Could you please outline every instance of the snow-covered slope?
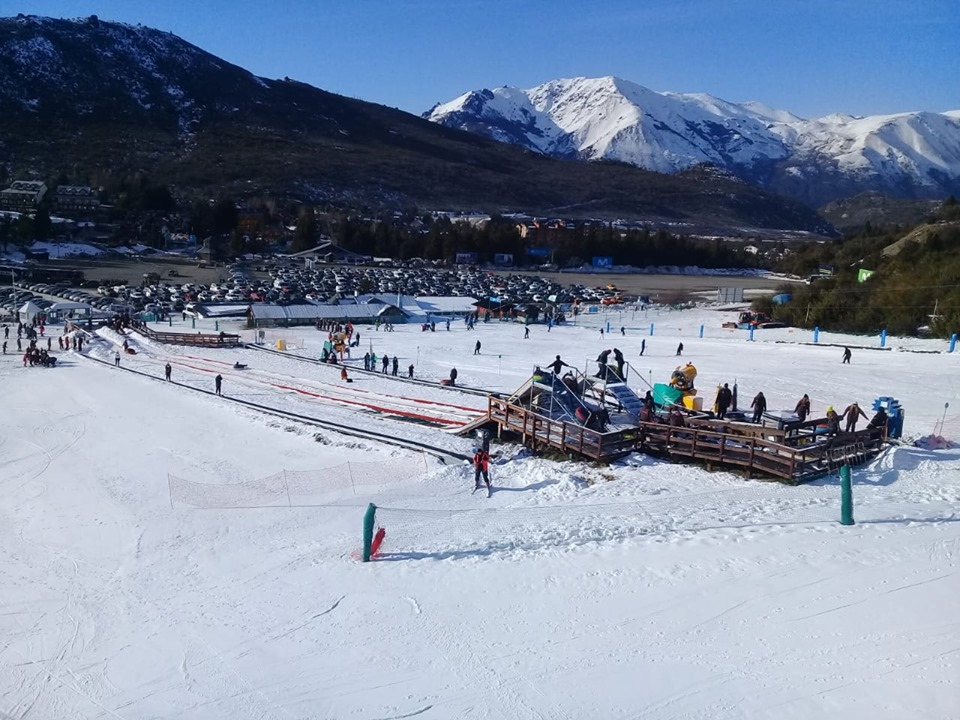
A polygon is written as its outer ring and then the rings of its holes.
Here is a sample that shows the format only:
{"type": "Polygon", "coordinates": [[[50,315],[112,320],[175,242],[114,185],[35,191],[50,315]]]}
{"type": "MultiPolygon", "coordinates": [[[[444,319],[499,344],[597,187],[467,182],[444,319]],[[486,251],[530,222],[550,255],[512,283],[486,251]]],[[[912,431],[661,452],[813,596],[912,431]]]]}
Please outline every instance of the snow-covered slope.
{"type": "Polygon", "coordinates": [[[432,121],[520,145],[545,154],[571,158],[617,160],[661,172],[675,172],[702,163],[715,164],[768,187],[816,204],[865,191],[879,191],[898,196],[941,197],[960,188],[960,111],[941,114],[918,112],[860,118],[840,114],[809,120],[754,102],[734,104],[706,94],[661,93],[615,77],[555,80],[528,90],[507,87],[469,92],[424,114],[432,121]]]}

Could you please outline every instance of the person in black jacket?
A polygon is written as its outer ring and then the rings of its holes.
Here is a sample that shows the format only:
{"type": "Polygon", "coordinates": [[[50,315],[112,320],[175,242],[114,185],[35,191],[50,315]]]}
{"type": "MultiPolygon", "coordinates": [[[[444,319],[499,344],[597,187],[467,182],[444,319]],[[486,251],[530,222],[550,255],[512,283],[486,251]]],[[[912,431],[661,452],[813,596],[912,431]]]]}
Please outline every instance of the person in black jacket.
{"type": "Polygon", "coordinates": [[[763,393],[759,392],[753,400],[751,406],[754,410],[753,417],[753,423],[760,423],[763,414],[766,410],[767,405],[765,397],[763,393]]]}
{"type": "Polygon", "coordinates": [[[555,360],[549,364],[545,365],[550,368],[551,368],[554,374],[560,374],[562,367],[573,367],[568,364],[562,361],[560,355],[556,355],[555,360]]]}
{"type": "Polygon", "coordinates": [[[804,422],[806,418],[810,413],[811,407],[811,403],[807,394],[804,394],[802,398],[798,402],[795,408],[795,412],[797,415],[800,422],[804,422]]]}
{"type": "Polygon", "coordinates": [[[732,400],[732,393],[727,383],[725,383],[718,393],[717,400],[718,419],[723,420],[732,400]]]}
{"type": "Polygon", "coordinates": [[[452,368],[449,375],[450,383],[451,387],[455,385],[458,374],[456,368],[452,368]]]}
{"type": "Polygon", "coordinates": [[[222,382],[223,378],[219,373],[215,378],[215,392],[217,395],[221,395],[222,382]]]}

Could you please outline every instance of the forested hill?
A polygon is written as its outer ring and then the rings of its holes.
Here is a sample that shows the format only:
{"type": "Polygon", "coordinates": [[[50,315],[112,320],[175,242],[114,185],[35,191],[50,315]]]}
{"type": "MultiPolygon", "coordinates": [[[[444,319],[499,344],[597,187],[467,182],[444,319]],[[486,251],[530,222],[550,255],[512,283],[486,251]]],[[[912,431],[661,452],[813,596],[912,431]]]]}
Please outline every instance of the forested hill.
{"type": "Polygon", "coordinates": [[[687,230],[717,228],[786,230],[830,234],[833,230],[815,211],[722,173],[694,171],[668,176],[612,162],[586,164],[562,161],[439,125],[397,110],[329,93],[290,79],[275,80],[257,77],[167,32],[88,17],[71,21],[18,15],[0,22],[0,181],[16,178],[66,178],[69,182],[111,189],[131,176],[145,173],[158,183],[171,185],[178,196],[209,197],[213,194],[286,196],[309,202],[339,202],[374,208],[405,207],[523,212],[578,218],[628,218],[687,230]]]}
{"type": "Polygon", "coordinates": [[[945,337],[960,331],[960,203],[951,197],[923,224],[907,229],[881,230],[868,227],[856,234],[831,243],[807,246],[783,262],[779,269],[804,275],[814,274],[821,265],[831,265],[836,273],[833,278],[815,280],[809,286],[783,288],[792,294],[792,301],[785,305],[771,306],[768,299],[758,302],[758,309],[772,311],[776,319],[801,327],[819,327],[836,331],[877,332],[885,328],[890,333],[911,335],[926,332],[945,337]],[[864,282],[857,281],[861,269],[874,271],[864,282]]]}

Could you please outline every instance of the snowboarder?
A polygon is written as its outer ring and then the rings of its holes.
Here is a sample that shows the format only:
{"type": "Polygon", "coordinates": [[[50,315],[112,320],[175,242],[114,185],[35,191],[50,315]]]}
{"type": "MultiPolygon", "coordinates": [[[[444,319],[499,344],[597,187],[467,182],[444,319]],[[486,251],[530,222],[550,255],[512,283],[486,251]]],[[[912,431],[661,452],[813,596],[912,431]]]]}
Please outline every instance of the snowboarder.
{"type": "Polygon", "coordinates": [[[753,423],[760,423],[763,414],[766,410],[767,405],[765,397],[763,393],[759,392],[752,401],[751,407],[754,411],[753,416],[753,423]]]}
{"type": "Polygon", "coordinates": [[[474,352],[473,354],[476,355],[480,354],[481,345],[481,341],[477,340],[475,345],[474,352]]]}
{"type": "Polygon", "coordinates": [[[842,358],[842,364],[849,364],[851,359],[852,354],[849,347],[844,347],[844,350],[842,358]]]}
{"type": "Polygon", "coordinates": [[[475,448],[473,458],[473,462],[475,473],[475,491],[480,489],[480,480],[482,476],[487,488],[488,496],[491,492],[491,488],[489,476],[489,453],[481,448],[475,448]]]}
{"type": "Polygon", "coordinates": [[[723,387],[718,391],[717,400],[716,399],[718,419],[724,420],[732,399],[732,393],[727,383],[724,383],[723,387]]]}
{"type": "Polygon", "coordinates": [[[560,355],[556,355],[555,360],[551,363],[546,366],[552,369],[554,374],[559,374],[562,367],[572,367],[566,363],[562,361],[560,355]]]}
{"type": "Polygon", "coordinates": [[[861,416],[867,420],[867,416],[855,401],[845,409],[842,415],[842,418],[846,419],[845,432],[855,432],[858,420],[861,416]]]}
{"type": "Polygon", "coordinates": [[[811,403],[807,394],[804,394],[797,404],[794,411],[797,415],[800,422],[804,422],[807,416],[809,415],[811,407],[811,403]]]}
{"type": "Polygon", "coordinates": [[[172,368],[170,364],[171,363],[166,363],[164,370],[165,372],[165,377],[166,381],[170,381],[171,380],[172,368]]]}
{"type": "Polygon", "coordinates": [[[221,395],[222,383],[223,378],[219,373],[215,378],[215,392],[217,395],[221,395]]]}
{"type": "Polygon", "coordinates": [[[640,356],[644,356],[646,344],[645,339],[641,340],[640,356]]]}
{"type": "Polygon", "coordinates": [[[684,348],[682,341],[678,345],[676,352],[676,356],[681,356],[684,348]]]}

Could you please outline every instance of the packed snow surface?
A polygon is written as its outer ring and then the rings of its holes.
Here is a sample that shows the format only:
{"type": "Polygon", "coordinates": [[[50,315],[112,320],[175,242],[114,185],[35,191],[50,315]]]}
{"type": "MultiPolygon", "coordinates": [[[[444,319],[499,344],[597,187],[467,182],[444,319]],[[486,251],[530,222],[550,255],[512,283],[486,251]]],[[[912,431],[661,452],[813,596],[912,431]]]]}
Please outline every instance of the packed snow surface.
{"type": "MultiPolygon", "coordinates": [[[[483,397],[438,387],[453,365],[465,386],[509,392],[558,353],[569,363],[589,368],[600,349],[620,347],[641,377],[663,382],[678,362],[694,361],[702,394],[711,399],[716,383],[737,381],[741,407],[762,389],[772,409],[789,408],[807,391],[816,411],[890,394],[906,407],[906,434],[960,438],[960,353],[947,354],[944,341],[886,339],[821,334],[819,346],[800,330],[739,331],[720,328],[736,312],[704,308],[676,312],[647,308],[580,317],[575,326],[534,326],[525,341],[521,324],[495,322],[424,332],[415,324],[388,333],[361,326],[361,350],[400,356],[401,376],[412,362],[421,384],[357,371],[357,349],[348,363],[353,383],[341,383],[339,370],[298,360],[318,356],[325,335],[311,328],[267,331],[266,344],[283,339],[288,351],[175,348],[130,335],[119,371],[111,365],[123,337],[104,329],[78,353],[63,352],[56,369],[25,368],[17,355],[0,356],[3,402],[0,423],[0,716],[15,718],[626,718],[665,719],[954,718],[958,716],[960,451],[896,446],[854,472],[855,526],[840,526],[837,478],[794,487],[635,456],[609,467],[533,456],[520,448],[494,443],[493,494],[473,493],[472,471],[465,465],[261,413],[232,403],[234,397],[362,429],[431,443],[448,452],[470,453],[471,442],[447,431],[484,409],[483,397]],[[371,501],[387,534],[381,557],[368,565],[358,561],[362,516],[371,501]],[[210,394],[217,373],[224,375],[223,398],[210,394]],[[840,365],[840,346],[853,347],[853,363],[840,365]],[[173,382],[161,380],[169,361],[173,382]]],[[[160,326],[175,331],[214,330],[187,322],[160,326]]]]}

